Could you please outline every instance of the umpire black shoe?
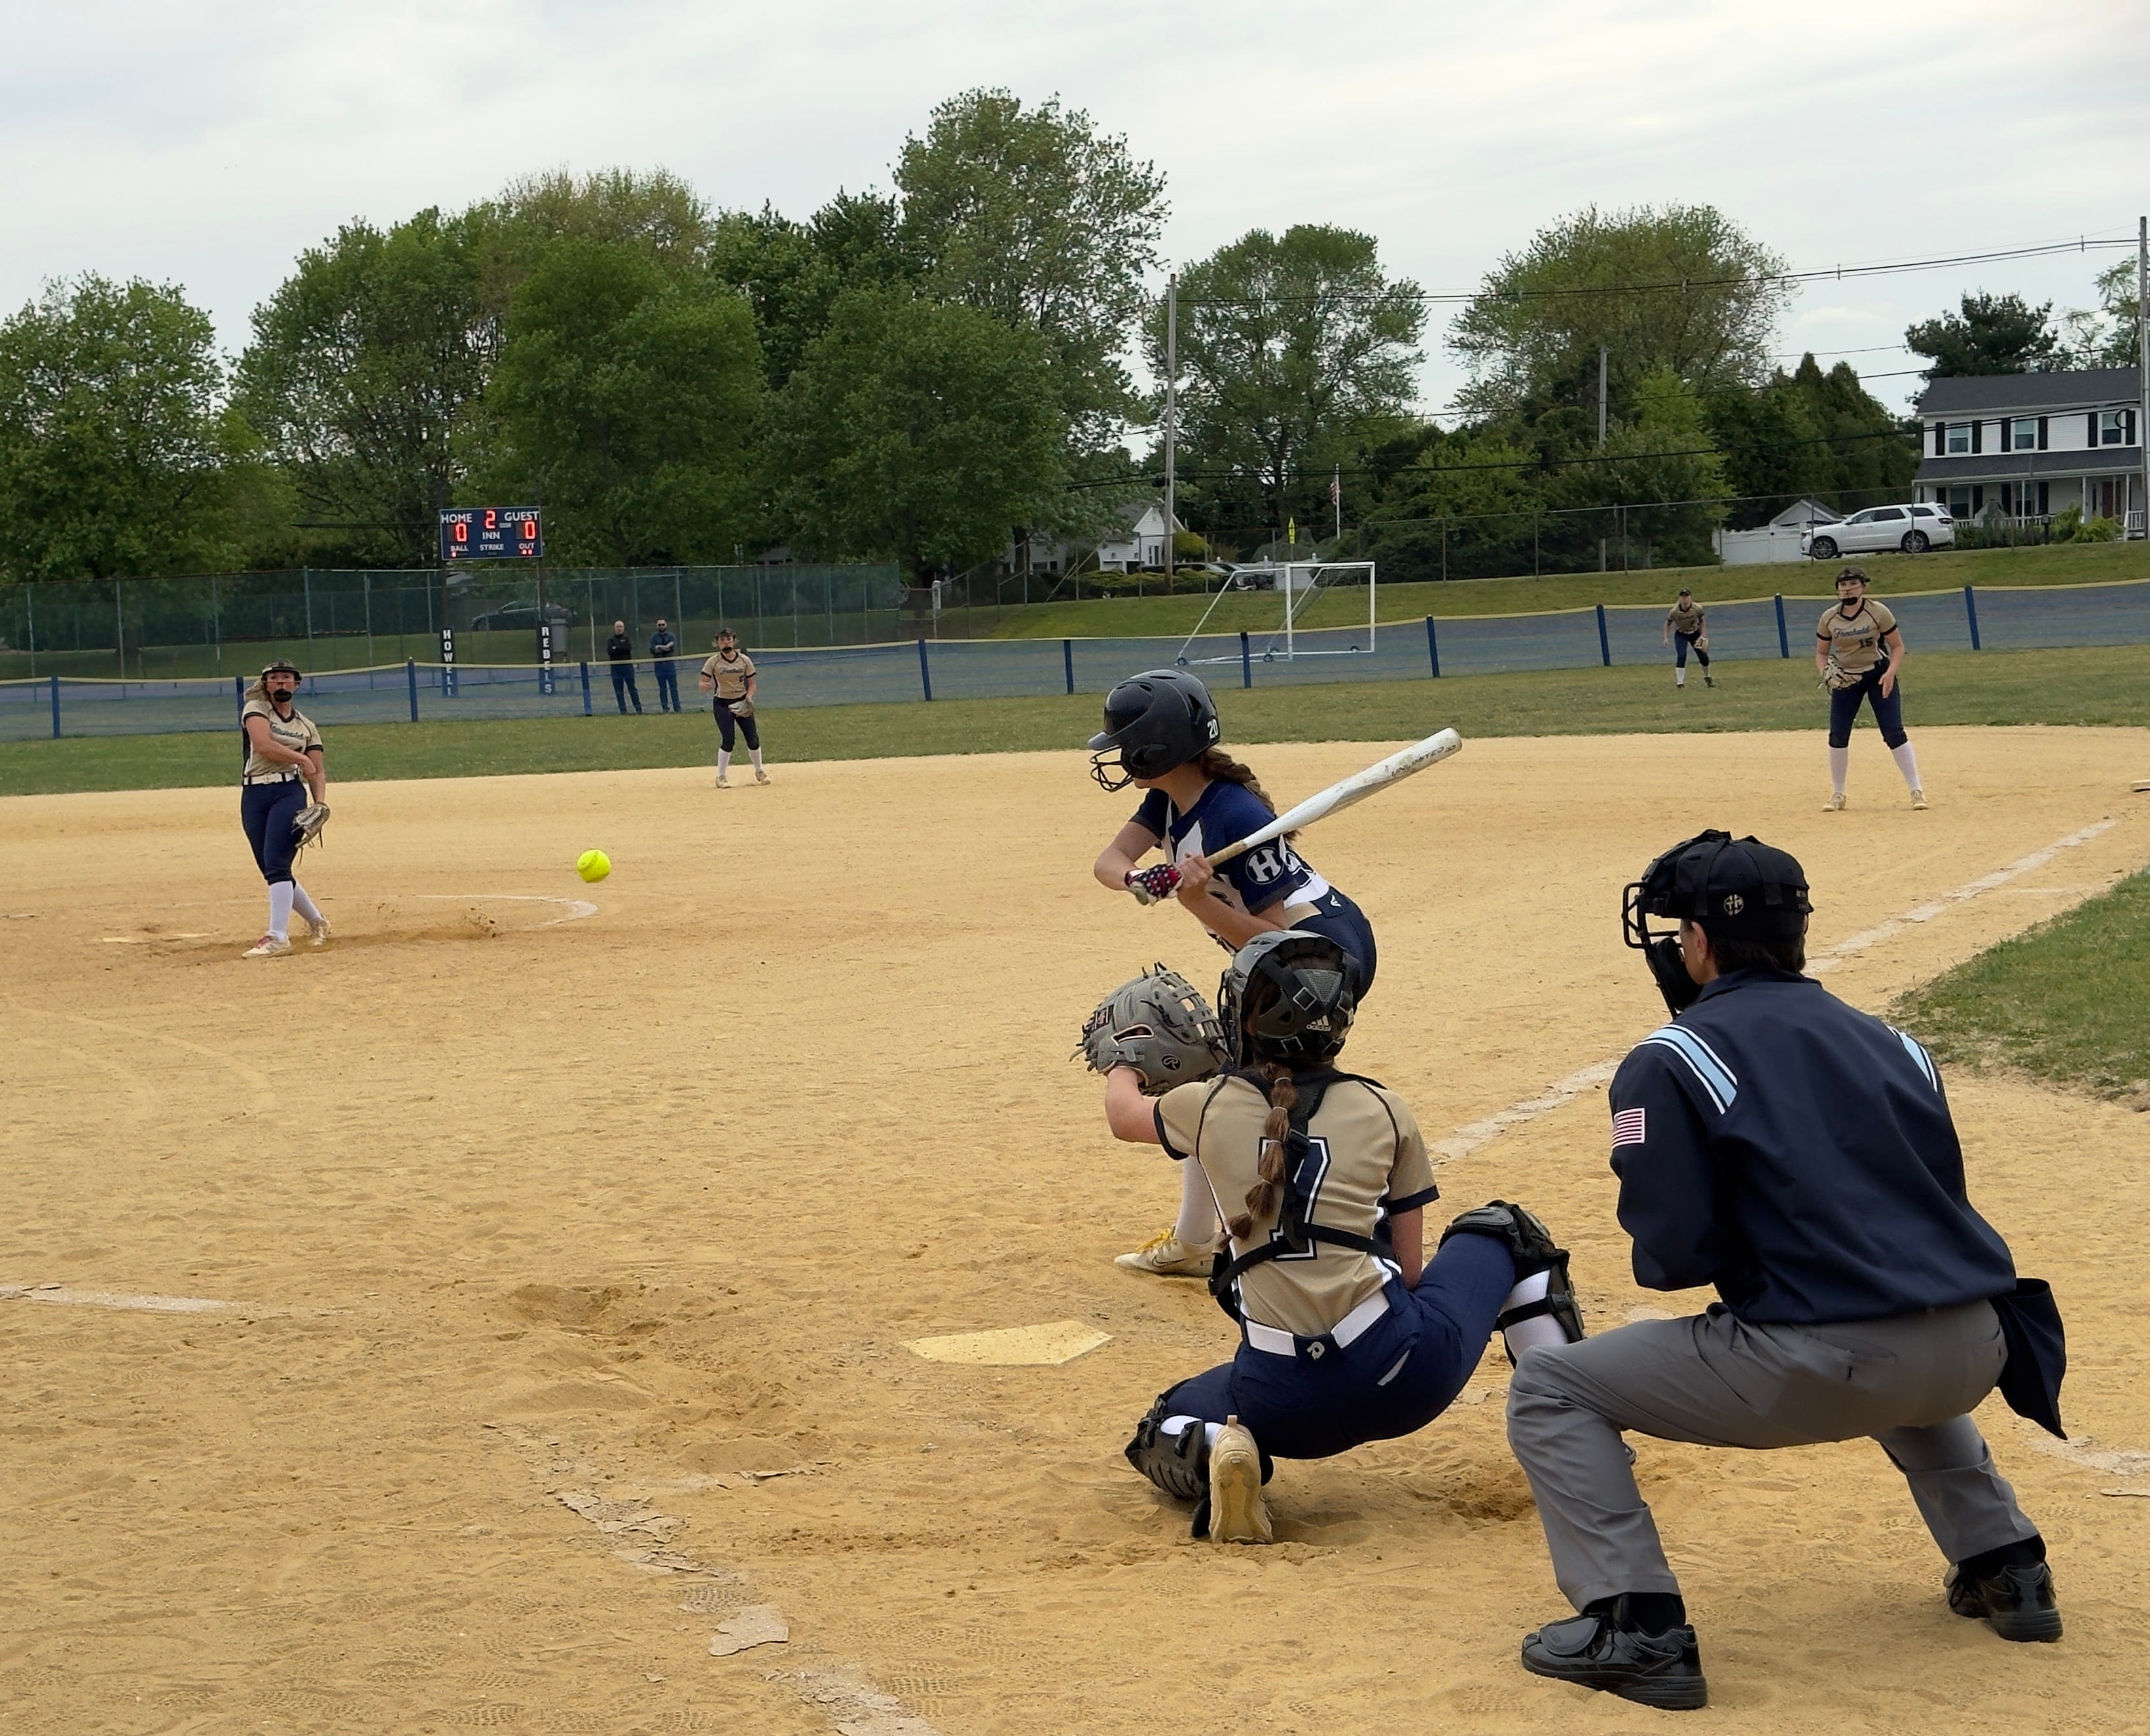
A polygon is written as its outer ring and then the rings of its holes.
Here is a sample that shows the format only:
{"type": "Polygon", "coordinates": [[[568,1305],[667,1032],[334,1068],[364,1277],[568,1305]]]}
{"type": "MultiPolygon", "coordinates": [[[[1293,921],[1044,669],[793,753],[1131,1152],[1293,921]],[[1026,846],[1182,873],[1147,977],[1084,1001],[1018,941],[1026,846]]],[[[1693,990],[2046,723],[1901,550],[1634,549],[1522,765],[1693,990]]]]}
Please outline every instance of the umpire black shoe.
{"type": "Polygon", "coordinates": [[[2001,1567],[1990,1572],[1977,1572],[1974,1562],[1951,1567],[1946,1581],[1950,1607],[1961,1617],[1986,1619],[2000,1638],[2014,1642],[2054,1642],[2062,1638],[2063,1630],[2050,1568],[2042,1562],[2001,1567]]]}
{"type": "Polygon", "coordinates": [[[1681,1624],[1658,1635],[1622,1630],[1608,1613],[1587,1613],[1547,1626],[1523,1640],[1521,1654],[1522,1665],[1532,1673],[1587,1687],[1659,1709],[1698,1709],[1707,1704],[1707,1691],[1693,1627],[1681,1624]]]}

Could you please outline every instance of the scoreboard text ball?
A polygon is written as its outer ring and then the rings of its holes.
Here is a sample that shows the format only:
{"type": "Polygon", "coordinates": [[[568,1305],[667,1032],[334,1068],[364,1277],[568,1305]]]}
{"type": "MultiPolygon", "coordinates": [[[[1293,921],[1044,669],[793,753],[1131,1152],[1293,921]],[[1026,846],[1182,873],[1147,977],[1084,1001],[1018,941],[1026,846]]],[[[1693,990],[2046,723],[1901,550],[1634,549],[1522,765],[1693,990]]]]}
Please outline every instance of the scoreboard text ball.
{"type": "Polygon", "coordinates": [[[489,507],[442,510],[440,514],[441,558],[444,563],[463,559],[543,558],[542,517],[535,507],[489,507]]]}

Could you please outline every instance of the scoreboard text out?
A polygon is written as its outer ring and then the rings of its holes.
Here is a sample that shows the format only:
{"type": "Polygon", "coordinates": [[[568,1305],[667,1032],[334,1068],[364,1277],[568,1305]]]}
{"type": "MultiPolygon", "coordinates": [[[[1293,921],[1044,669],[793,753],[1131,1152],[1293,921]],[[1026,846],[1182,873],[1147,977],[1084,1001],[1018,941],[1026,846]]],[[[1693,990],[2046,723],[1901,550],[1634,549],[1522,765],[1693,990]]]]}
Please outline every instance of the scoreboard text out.
{"type": "Polygon", "coordinates": [[[535,507],[487,507],[442,510],[440,514],[441,558],[444,563],[463,559],[543,558],[542,513],[535,507]]]}

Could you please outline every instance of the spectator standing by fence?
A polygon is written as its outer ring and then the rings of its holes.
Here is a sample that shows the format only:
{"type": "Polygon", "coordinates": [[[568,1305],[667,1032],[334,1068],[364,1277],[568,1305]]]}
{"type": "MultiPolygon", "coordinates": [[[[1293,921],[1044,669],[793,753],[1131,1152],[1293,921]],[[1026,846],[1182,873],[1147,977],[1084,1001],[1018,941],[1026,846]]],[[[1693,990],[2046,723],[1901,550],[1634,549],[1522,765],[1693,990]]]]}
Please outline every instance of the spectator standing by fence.
{"type": "Polygon", "coordinates": [[[616,619],[606,647],[616,703],[620,714],[626,714],[628,699],[632,698],[634,712],[640,715],[643,709],[635,678],[633,646],[623,620],[616,619]]]}
{"type": "Polygon", "coordinates": [[[680,643],[664,618],[659,618],[649,643],[661,711],[679,712],[681,709],[674,659],[680,643]]]}

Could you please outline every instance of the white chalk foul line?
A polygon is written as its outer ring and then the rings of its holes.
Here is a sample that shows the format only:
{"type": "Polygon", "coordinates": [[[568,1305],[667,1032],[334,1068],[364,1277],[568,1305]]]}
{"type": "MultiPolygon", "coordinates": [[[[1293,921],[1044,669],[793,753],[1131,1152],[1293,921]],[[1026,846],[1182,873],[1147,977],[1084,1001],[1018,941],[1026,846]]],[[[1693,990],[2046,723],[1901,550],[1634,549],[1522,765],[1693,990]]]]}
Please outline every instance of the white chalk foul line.
{"type": "Polygon", "coordinates": [[[470,895],[411,895],[424,901],[452,901],[460,902],[506,901],[543,902],[565,906],[566,914],[539,926],[555,926],[593,916],[598,913],[600,906],[588,900],[541,895],[473,894],[470,895]]]}
{"type": "Polygon", "coordinates": [[[0,1284],[0,1300],[21,1300],[55,1305],[90,1306],[142,1311],[189,1314],[222,1311],[235,1305],[221,1300],[185,1297],[78,1290],[55,1283],[38,1285],[0,1284]]]}
{"type": "MultiPolygon", "coordinates": [[[[1971,881],[1946,894],[1809,956],[1807,974],[1821,976],[1847,958],[2048,865],[2062,852],[2089,843],[2118,825],[2117,817],[2108,817],[2054,841],[2004,868],[1971,881]]],[[[1445,1138],[1429,1142],[1429,1150],[1442,1161],[1456,1161],[1475,1152],[1511,1129],[1525,1125],[1563,1107],[1583,1092],[1611,1082],[1622,1057],[1613,1057],[1579,1069],[1536,1094],[1458,1128],[1445,1138]]]]}

